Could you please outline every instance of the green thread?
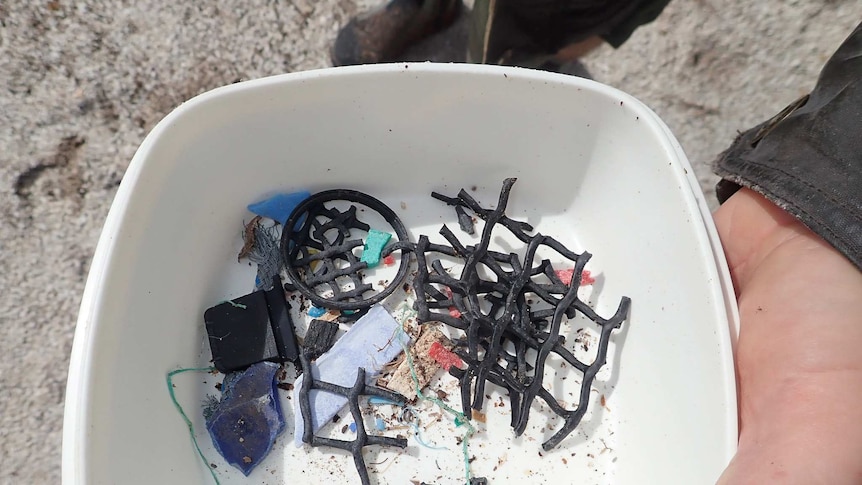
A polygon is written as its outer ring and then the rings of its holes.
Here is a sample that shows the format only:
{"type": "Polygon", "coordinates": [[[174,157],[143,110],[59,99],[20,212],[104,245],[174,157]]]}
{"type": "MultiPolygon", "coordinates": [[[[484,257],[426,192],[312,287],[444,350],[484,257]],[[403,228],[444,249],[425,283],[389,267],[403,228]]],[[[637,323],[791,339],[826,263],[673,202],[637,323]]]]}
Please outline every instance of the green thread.
{"type": "Polygon", "coordinates": [[[452,408],[440,399],[424,395],[421,390],[411,354],[403,343],[404,348],[408,365],[410,369],[416,391],[417,397],[423,401],[429,401],[455,417],[456,426],[460,426],[464,425],[468,428],[462,440],[462,450],[465,472],[465,478],[468,485],[471,477],[468,447],[468,442],[470,438],[475,433],[475,429],[468,418],[462,413],[452,408]]]}
{"type": "Polygon", "coordinates": [[[232,306],[236,308],[245,309],[247,309],[247,305],[238,303],[233,302],[235,301],[230,300],[226,300],[221,303],[228,303],[232,306]]]}
{"type": "Polygon", "coordinates": [[[207,367],[203,368],[184,368],[175,370],[166,374],[166,381],[169,394],[174,406],[182,417],[187,426],[194,447],[201,459],[207,469],[211,473],[216,485],[220,485],[220,482],[214,471],[205,457],[199,445],[194,432],[193,425],[176,398],[173,383],[173,377],[179,374],[189,372],[211,372],[216,369],[213,367],[207,367]]]}
{"type": "MultiPolygon", "coordinates": [[[[401,342],[403,347],[414,384],[416,393],[418,398],[423,401],[428,401],[436,405],[448,413],[452,414],[455,419],[456,426],[466,425],[467,429],[462,439],[462,450],[465,472],[465,477],[467,485],[469,485],[471,477],[468,444],[469,439],[476,431],[468,418],[462,413],[450,407],[444,402],[437,398],[424,395],[419,384],[418,376],[415,370],[412,356],[405,343],[401,342]]],[[[416,316],[416,312],[412,308],[409,312],[416,316]]],[[[403,318],[405,312],[402,306],[401,315],[403,318]]],[[[403,324],[397,329],[403,332],[403,324]]]]}

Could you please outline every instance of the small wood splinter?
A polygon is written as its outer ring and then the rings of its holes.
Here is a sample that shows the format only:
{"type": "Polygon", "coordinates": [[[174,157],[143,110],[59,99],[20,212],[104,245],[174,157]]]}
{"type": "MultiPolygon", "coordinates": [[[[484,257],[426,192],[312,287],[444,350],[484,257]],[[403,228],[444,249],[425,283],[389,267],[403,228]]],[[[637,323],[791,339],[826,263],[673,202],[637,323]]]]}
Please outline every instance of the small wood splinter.
{"type": "Polygon", "coordinates": [[[238,262],[249,255],[253,248],[255,243],[255,229],[262,218],[261,216],[254,216],[244,227],[243,234],[244,244],[237,257],[238,262]]]}

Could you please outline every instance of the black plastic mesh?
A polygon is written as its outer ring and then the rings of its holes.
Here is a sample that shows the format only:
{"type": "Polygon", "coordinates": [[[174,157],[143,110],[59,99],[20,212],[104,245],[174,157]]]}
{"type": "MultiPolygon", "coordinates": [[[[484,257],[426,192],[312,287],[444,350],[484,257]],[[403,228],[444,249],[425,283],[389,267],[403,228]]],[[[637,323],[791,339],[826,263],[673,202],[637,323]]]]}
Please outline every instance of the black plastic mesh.
{"type": "Polygon", "coordinates": [[[357,470],[363,485],[371,484],[369,476],[362,453],[364,447],[373,445],[392,446],[403,448],[407,447],[407,439],[370,435],[365,428],[359,404],[359,397],[364,396],[376,396],[403,405],[406,401],[404,397],[399,394],[365,384],[365,369],[359,367],[354,385],[349,388],[314,379],[312,375],[308,356],[302,353],[300,357],[304,377],[299,391],[300,409],[303,420],[303,432],[302,441],[315,447],[320,446],[327,446],[341,449],[351,452],[357,470]],[[356,438],[350,441],[314,436],[309,392],[313,389],[318,389],[325,392],[341,395],[347,398],[350,411],[356,427],[356,438]]]}
{"type": "Polygon", "coordinates": [[[386,249],[413,251],[419,267],[413,282],[419,322],[440,321],[462,332],[456,342],[456,352],[467,365],[466,369],[450,368],[450,373],[460,380],[463,413],[470,418],[472,409],[482,410],[488,381],[509,391],[512,413],[511,424],[518,436],[526,429],[531,407],[536,398],[543,399],[555,413],[564,419],[564,426],[542,445],[545,450],[554,448],[577,427],[587,410],[590,390],[597,373],[605,363],[611,332],[620,326],[628,314],[631,299],[622,297],[615,315],[607,319],[596,314],[577,294],[584,268],[591,256],[588,252],[574,253],[551,236],[527,234],[534,229],[528,224],[510,219],[505,214],[511,189],[516,179],[506,179],[495,210],[484,209],[462,189],[455,199],[434,193],[433,197],[455,206],[469,209],[485,222],[480,241],[474,246],[464,246],[445,224],[439,231],[449,245],[431,243],[425,235],[415,244],[396,244],[386,249]],[[600,335],[596,358],[590,363],[579,360],[565,346],[560,331],[563,317],[573,318],[580,312],[599,327],[600,335]],[[556,354],[582,375],[578,404],[570,410],[544,386],[545,364],[551,354],[556,354]],[[488,249],[494,232],[499,225],[525,244],[523,254],[494,252],[488,249]],[[537,252],[543,248],[554,252],[575,267],[569,285],[560,280],[549,259],[536,261],[537,252]],[[459,258],[464,265],[459,278],[449,275],[439,257],[459,258]]]}

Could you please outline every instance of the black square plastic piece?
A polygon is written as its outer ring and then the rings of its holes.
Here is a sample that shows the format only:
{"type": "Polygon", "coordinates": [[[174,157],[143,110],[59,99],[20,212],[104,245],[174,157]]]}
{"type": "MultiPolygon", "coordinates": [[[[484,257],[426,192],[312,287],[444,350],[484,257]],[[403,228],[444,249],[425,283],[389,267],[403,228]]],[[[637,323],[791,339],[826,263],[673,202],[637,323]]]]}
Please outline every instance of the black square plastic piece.
{"type": "Polygon", "coordinates": [[[305,353],[310,360],[315,360],[329,350],[335,342],[338,329],[338,324],[322,320],[316,319],[311,322],[304,338],[303,347],[305,353]]]}
{"type": "Polygon", "coordinates": [[[280,278],[276,275],[271,289],[258,291],[217,305],[206,310],[204,316],[215,368],[221,372],[226,373],[243,369],[258,362],[265,361],[281,362],[298,360],[298,348],[292,321],[280,278]]]}

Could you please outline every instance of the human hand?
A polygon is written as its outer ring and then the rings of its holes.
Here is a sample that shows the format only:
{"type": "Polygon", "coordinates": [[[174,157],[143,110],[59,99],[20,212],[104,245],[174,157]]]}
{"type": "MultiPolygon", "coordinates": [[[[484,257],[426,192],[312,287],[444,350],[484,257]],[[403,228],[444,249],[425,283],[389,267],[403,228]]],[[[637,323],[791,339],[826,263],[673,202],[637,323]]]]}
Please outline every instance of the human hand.
{"type": "Polygon", "coordinates": [[[741,325],[736,355],[740,433],[738,451],[718,482],[723,485],[775,483],[796,484],[862,484],[862,272],[847,259],[796,219],[755,192],[743,188],[716,211],[714,217],[726,253],[738,299],[741,325]]]}

